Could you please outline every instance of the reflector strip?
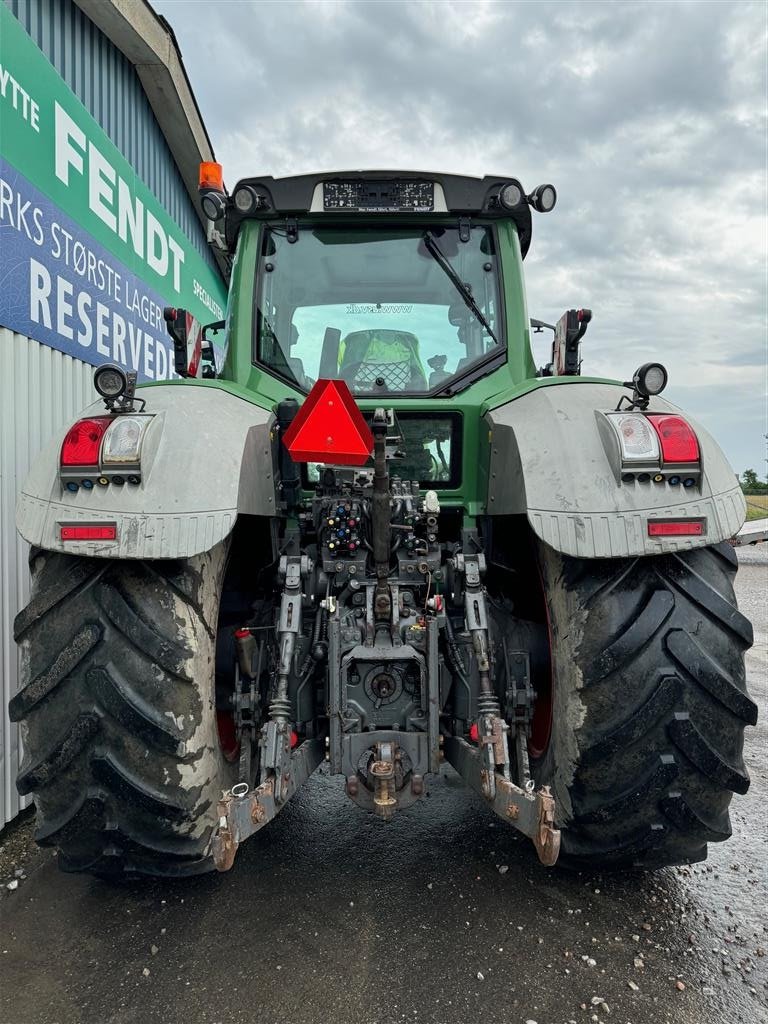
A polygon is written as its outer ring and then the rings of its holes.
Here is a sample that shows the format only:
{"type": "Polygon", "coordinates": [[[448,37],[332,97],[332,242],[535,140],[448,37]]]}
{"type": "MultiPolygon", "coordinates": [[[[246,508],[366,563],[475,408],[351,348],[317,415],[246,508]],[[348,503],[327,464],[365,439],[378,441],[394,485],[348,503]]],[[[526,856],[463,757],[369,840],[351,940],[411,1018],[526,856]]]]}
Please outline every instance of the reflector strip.
{"type": "Polygon", "coordinates": [[[690,519],[686,520],[648,520],[648,536],[701,536],[706,534],[706,522],[702,519],[690,519]]]}
{"type": "Polygon", "coordinates": [[[115,522],[104,524],[76,525],[60,525],[60,537],[62,541],[104,540],[117,540],[117,530],[115,522]]]}

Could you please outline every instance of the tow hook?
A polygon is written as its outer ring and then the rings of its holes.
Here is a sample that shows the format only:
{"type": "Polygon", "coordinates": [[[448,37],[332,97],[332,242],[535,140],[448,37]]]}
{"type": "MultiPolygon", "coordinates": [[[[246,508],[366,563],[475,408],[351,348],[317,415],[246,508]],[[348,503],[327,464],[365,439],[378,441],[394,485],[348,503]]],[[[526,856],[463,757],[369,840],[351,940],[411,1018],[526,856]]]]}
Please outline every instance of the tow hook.
{"type": "Polygon", "coordinates": [[[396,745],[389,742],[382,742],[375,745],[376,759],[370,764],[369,773],[374,783],[374,812],[384,820],[391,820],[397,807],[397,800],[395,790],[395,769],[396,745]]]}

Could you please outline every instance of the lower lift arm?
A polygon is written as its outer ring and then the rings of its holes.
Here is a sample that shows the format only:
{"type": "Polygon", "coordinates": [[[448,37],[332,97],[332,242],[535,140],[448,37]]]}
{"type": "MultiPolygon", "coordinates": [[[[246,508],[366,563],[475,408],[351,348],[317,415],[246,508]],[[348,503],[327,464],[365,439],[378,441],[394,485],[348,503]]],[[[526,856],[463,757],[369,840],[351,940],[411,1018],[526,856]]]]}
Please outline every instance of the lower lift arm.
{"type": "Polygon", "coordinates": [[[561,834],[554,826],[555,802],[548,785],[535,792],[530,778],[524,725],[517,724],[514,740],[519,787],[511,781],[507,722],[501,717],[499,703],[490,681],[490,652],[485,594],[481,579],[485,566],[483,554],[478,553],[470,555],[457,554],[454,562],[457,572],[463,577],[466,625],[471,634],[480,680],[478,704],[477,746],[455,736],[445,737],[444,755],[467,784],[487,800],[497,814],[532,840],[542,863],[551,867],[558,858],[561,834]]]}
{"type": "Polygon", "coordinates": [[[493,774],[494,782],[492,794],[489,789],[483,754],[484,746],[477,747],[458,737],[446,737],[444,743],[445,757],[469,786],[486,799],[497,814],[532,840],[540,860],[544,865],[551,866],[557,861],[560,847],[560,831],[554,827],[555,802],[547,785],[534,793],[532,788],[521,789],[498,771],[493,774]]]}

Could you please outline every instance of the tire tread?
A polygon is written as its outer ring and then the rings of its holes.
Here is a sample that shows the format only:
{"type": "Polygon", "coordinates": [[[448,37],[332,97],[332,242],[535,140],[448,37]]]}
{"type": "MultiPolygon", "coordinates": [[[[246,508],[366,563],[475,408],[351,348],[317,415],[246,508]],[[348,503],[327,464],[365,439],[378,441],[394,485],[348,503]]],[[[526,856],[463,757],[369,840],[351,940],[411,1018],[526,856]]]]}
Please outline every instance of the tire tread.
{"type": "Polygon", "coordinates": [[[576,690],[584,718],[574,735],[577,753],[564,801],[555,753],[532,765],[538,780],[554,785],[563,834],[561,861],[576,867],[637,868],[696,862],[706,857],[706,843],[727,839],[732,834],[728,810],[733,793],[745,794],[750,782],[742,757],[744,727],[757,721],[757,708],[746,691],[744,651],[752,642],[752,625],[737,608],[732,583],[738,563],[730,545],[647,558],[595,563],[563,556],[542,545],[540,556],[550,594],[550,615],[565,615],[568,629],[555,627],[554,636],[573,645],[554,652],[561,672],[576,690]],[[573,637],[573,621],[581,624],[573,637]]]}
{"type": "Polygon", "coordinates": [[[205,708],[210,719],[210,699],[200,694],[201,678],[213,663],[213,651],[205,652],[216,623],[205,622],[201,597],[205,569],[217,587],[226,549],[189,560],[163,563],[113,562],[34,551],[30,561],[33,577],[30,604],[16,617],[15,630],[21,646],[22,688],[9,703],[12,719],[21,723],[26,756],[16,784],[21,794],[34,794],[37,810],[36,842],[58,848],[61,869],[114,876],[136,874],[177,877],[211,870],[210,846],[216,798],[230,782],[217,776],[211,756],[210,733],[198,734],[205,708]]]}

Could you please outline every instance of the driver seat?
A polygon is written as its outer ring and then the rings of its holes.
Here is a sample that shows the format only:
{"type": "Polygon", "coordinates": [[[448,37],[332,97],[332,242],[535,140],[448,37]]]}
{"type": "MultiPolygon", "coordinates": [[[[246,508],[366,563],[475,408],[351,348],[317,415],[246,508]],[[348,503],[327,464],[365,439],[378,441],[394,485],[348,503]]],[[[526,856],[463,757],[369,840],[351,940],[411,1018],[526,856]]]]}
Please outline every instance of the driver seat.
{"type": "Polygon", "coordinates": [[[378,379],[384,380],[387,391],[427,390],[427,379],[419,357],[419,345],[417,337],[409,332],[386,329],[371,329],[352,332],[343,339],[339,347],[339,374],[357,392],[373,390],[378,379]]]}

